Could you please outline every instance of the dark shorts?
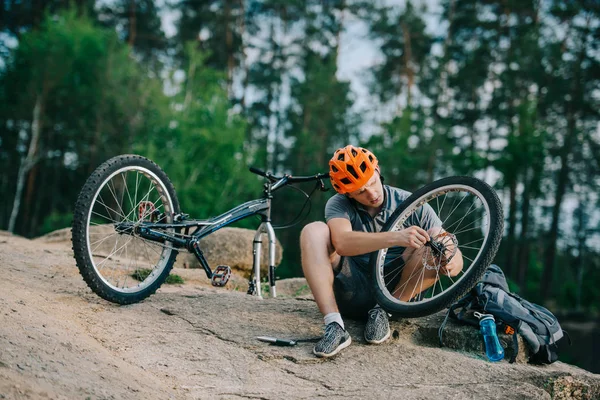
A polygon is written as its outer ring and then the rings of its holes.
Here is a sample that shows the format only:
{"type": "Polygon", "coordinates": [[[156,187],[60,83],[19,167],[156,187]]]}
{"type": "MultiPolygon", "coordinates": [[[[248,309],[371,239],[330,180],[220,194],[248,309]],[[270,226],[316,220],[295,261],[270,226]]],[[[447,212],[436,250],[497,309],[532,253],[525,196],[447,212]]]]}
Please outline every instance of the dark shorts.
{"type": "MultiPolygon", "coordinates": [[[[334,280],[333,289],[337,304],[340,312],[343,316],[355,319],[366,319],[369,310],[373,308],[376,304],[376,300],[373,291],[373,283],[372,272],[361,267],[357,264],[349,257],[342,257],[338,266],[334,270],[334,280]]],[[[400,280],[400,275],[399,275],[387,285],[390,292],[397,285],[400,280]]],[[[403,266],[403,259],[389,266],[391,268],[397,268],[403,266]]]]}
{"type": "Polygon", "coordinates": [[[338,266],[335,270],[335,274],[333,287],[336,300],[340,312],[343,316],[358,319],[362,319],[366,318],[368,311],[374,307],[376,303],[372,290],[371,274],[363,268],[360,267],[348,257],[342,257],[338,266]]]}

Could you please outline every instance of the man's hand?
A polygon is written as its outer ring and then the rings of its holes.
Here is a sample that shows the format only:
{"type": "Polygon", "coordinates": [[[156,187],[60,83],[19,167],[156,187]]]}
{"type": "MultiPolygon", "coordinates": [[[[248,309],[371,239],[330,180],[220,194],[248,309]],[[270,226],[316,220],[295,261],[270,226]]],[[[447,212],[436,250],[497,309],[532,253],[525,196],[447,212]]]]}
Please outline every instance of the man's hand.
{"type": "Polygon", "coordinates": [[[422,246],[430,240],[429,234],[423,229],[417,226],[411,226],[411,227],[398,231],[399,237],[398,241],[398,245],[404,247],[409,247],[417,249],[421,248],[422,246]]]}
{"type": "Polygon", "coordinates": [[[448,276],[453,277],[459,274],[463,267],[463,261],[462,254],[455,244],[456,239],[453,235],[449,234],[444,235],[444,233],[441,233],[441,242],[445,245],[446,249],[445,253],[441,256],[441,267],[440,272],[448,276]]]}

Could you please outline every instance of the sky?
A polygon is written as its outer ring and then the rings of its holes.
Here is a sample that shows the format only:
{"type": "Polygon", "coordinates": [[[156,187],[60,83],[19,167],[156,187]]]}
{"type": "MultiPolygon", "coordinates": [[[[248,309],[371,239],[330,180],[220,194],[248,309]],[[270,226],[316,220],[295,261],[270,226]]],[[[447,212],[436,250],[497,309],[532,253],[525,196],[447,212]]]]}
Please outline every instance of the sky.
{"type": "MultiPolygon", "coordinates": [[[[350,82],[355,101],[353,111],[358,112],[364,112],[373,101],[365,84],[365,75],[370,67],[382,60],[376,45],[368,37],[368,25],[348,12],[344,17],[344,30],[340,38],[340,55],[338,61],[338,68],[337,77],[341,80],[350,82]]],[[[443,35],[447,27],[440,23],[440,16],[442,12],[442,7],[439,0],[413,0],[412,4],[417,8],[421,8],[424,4],[427,8],[429,17],[425,19],[428,33],[435,35],[443,35]]],[[[162,28],[168,38],[176,34],[176,22],[179,17],[179,12],[168,10],[162,12],[162,28]]],[[[396,6],[400,10],[404,8],[406,1],[402,0],[384,0],[385,5],[396,6]]],[[[388,116],[373,116],[377,123],[388,116]]],[[[164,5],[164,0],[157,1],[158,6],[164,5]]],[[[367,126],[363,128],[369,131],[375,129],[367,126]]],[[[249,62],[252,62],[252,53],[249,53],[249,62]]]]}

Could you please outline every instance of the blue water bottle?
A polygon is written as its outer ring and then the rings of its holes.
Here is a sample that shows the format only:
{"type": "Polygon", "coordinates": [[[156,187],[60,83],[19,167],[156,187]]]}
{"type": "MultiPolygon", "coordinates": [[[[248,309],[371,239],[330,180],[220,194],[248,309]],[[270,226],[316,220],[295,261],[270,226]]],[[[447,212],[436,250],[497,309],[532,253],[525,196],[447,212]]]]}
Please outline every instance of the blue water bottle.
{"type": "Polygon", "coordinates": [[[485,344],[486,354],[490,361],[495,362],[502,360],[504,357],[504,350],[499,341],[496,330],[495,318],[490,314],[481,314],[476,312],[474,315],[479,319],[480,330],[483,336],[485,344]]]}

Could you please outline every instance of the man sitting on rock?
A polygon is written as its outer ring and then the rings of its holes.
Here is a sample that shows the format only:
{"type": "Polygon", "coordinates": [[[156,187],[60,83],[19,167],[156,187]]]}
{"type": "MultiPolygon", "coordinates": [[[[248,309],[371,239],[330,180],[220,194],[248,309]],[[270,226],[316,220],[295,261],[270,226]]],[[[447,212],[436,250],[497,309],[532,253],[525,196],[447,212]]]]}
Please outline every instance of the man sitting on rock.
{"type": "MultiPolygon", "coordinates": [[[[385,248],[391,248],[387,255],[401,254],[397,257],[404,265],[397,287],[415,287],[418,279],[419,292],[431,287],[436,281],[436,270],[427,270],[423,273],[414,273],[423,268],[422,253],[431,236],[440,233],[442,223],[430,207],[424,207],[425,217],[420,219],[422,226],[412,226],[395,232],[380,232],[382,227],[395,210],[411,193],[384,184],[376,157],[369,150],[349,145],[336,151],[329,163],[332,186],[338,193],[328,200],[325,209],[326,223],[314,222],[305,226],[300,236],[303,271],[320,311],[324,316],[325,334],[313,349],[314,354],[320,357],[331,357],[351,344],[351,337],[345,329],[341,315],[357,318],[369,317],[363,334],[367,343],[380,344],[390,338],[389,315],[377,306],[371,291],[371,272],[369,268],[370,253],[385,248]]],[[[440,272],[454,277],[462,270],[463,262],[459,249],[456,255],[440,272]]],[[[396,296],[403,301],[409,301],[419,294],[412,290],[398,290],[396,296]]]]}

